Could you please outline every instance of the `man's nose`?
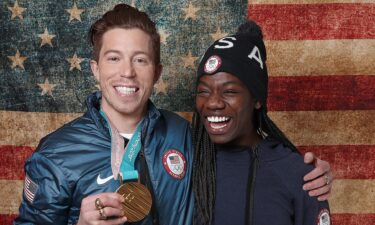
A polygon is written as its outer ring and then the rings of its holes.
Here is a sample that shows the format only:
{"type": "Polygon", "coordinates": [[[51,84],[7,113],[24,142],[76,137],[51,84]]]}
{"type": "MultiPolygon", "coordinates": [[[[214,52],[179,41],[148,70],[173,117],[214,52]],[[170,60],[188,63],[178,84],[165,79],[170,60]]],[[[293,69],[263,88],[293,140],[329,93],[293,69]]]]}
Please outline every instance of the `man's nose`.
{"type": "Polygon", "coordinates": [[[131,61],[132,60],[124,60],[122,63],[121,67],[121,71],[120,72],[122,77],[130,78],[135,76],[135,73],[134,66],[131,61]]]}

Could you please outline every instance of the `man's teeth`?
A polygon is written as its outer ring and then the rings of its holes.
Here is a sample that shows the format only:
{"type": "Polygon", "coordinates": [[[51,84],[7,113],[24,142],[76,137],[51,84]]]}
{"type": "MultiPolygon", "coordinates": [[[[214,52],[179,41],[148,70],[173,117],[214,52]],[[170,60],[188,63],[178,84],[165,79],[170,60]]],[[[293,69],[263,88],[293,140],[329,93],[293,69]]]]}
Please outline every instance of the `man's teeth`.
{"type": "Polygon", "coordinates": [[[214,116],[211,116],[207,117],[207,120],[210,122],[216,123],[219,122],[225,122],[229,120],[231,118],[227,117],[222,116],[224,117],[222,117],[214,116]]]}
{"type": "Polygon", "coordinates": [[[116,90],[121,93],[124,94],[130,94],[135,92],[136,90],[137,89],[133,87],[129,87],[119,86],[115,88],[117,89],[116,90]]]}

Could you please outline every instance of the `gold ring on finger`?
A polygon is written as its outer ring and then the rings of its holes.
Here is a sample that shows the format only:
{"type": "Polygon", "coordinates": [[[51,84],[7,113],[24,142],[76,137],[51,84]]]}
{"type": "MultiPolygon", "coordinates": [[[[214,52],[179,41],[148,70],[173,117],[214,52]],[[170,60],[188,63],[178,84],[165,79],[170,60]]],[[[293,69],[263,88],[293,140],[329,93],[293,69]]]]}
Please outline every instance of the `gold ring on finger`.
{"type": "Polygon", "coordinates": [[[327,175],[324,176],[325,180],[325,184],[328,185],[330,181],[329,178],[329,176],[327,175]]]}
{"type": "Polygon", "coordinates": [[[106,220],[107,218],[107,217],[104,212],[104,210],[105,209],[101,208],[97,211],[99,211],[99,215],[101,220],[106,220]]]}
{"type": "Polygon", "coordinates": [[[99,210],[104,208],[102,201],[101,202],[100,198],[96,198],[95,201],[95,208],[99,210]]]}

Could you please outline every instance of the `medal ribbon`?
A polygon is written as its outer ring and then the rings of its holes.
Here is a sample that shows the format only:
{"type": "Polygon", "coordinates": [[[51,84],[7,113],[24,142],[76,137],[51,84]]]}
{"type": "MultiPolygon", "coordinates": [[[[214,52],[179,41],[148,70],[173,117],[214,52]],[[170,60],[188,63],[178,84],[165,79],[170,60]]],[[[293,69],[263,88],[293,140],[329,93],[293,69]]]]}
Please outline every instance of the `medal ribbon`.
{"type": "Polygon", "coordinates": [[[142,146],[141,141],[141,130],[143,122],[142,120],[137,126],[125,149],[124,146],[124,139],[119,133],[117,129],[106,116],[104,112],[100,109],[100,114],[106,119],[110,126],[111,130],[111,162],[112,172],[115,180],[117,180],[119,173],[120,173],[123,180],[129,180],[138,179],[138,172],[135,168],[134,164],[138,154],[140,151],[142,146]]]}
{"type": "Polygon", "coordinates": [[[120,168],[120,173],[122,174],[122,178],[125,180],[129,180],[138,179],[138,172],[135,168],[134,164],[138,154],[140,151],[142,146],[141,143],[141,130],[143,122],[140,122],[137,126],[135,132],[134,132],[132,137],[129,141],[125,149],[125,152],[123,156],[122,161],[120,168]]]}

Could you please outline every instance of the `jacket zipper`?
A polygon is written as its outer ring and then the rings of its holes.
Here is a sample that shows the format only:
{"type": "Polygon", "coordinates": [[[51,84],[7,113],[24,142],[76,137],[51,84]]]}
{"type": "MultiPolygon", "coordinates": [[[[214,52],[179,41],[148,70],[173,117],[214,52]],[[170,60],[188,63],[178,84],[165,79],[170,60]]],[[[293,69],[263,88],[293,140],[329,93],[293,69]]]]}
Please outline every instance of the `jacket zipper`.
{"type": "Polygon", "coordinates": [[[142,174],[143,179],[140,180],[144,180],[144,183],[149,190],[151,194],[153,203],[152,202],[152,206],[150,212],[152,219],[152,224],[155,225],[159,225],[159,221],[158,212],[156,206],[155,198],[153,188],[151,182],[147,164],[146,159],[144,154],[144,150],[143,145],[139,155],[140,159],[142,174]]]}
{"type": "Polygon", "coordinates": [[[251,170],[249,174],[248,189],[248,197],[249,195],[248,202],[248,211],[247,224],[249,225],[253,225],[253,212],[254,200],[255,184],[257,171],[259,163],[259,153],[258,146],[257,146],[253,149],[253,153],[254,159],[253,157],[252,163],[251,170]]]}

